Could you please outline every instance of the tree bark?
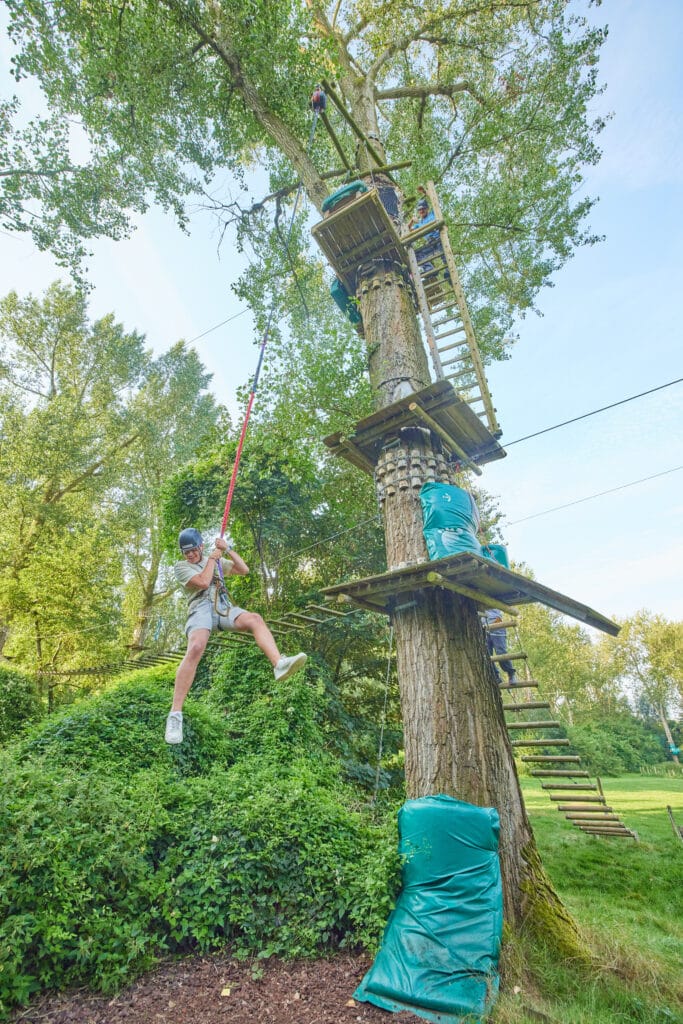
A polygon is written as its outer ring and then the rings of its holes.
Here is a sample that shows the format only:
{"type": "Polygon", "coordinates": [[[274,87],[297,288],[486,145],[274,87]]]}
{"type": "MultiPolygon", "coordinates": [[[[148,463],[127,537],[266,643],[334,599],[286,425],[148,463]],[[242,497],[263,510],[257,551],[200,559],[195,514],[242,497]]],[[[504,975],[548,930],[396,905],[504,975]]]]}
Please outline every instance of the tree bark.
{"type": "MultiPolygon", "coordinates": [[[[668,744],[671,751],[675,750],[676,745],[668,723],[664,706],[660,704],[655,707],[668,744]]],[[[671,755],[673,762],[680,763],[679,757],[672,752],[671,755]]]]}
{"type": "MultiPolygon", "coordinates": [[[[404,728],[406,789],[408,799],[443,793],[479,806],[495,806],[501,820],[500,851],[506,921],[514,929],[531,928],[565,955],[582,956],[577,928],[558,898],[542,866],[524,804],[506,726],[496,675],[488,656],[475,602],[446,590],[430,588],[403,595],[393,612],[398,675],[404,728]]],[[[428,366],[409,287],[401,272],[389,264],[377,264],[359,269],[358,294],[367,343],[370,378],[378,409],[430,383],[428,366]]],[[[387,564],[390,569],[427,560],[419,492],[428,479],[455,484],[455,469],[443,452],[440,440],[427,430],[413,427],[396,432],[379,454],[375,477],[385,528],[387,564]]]]}

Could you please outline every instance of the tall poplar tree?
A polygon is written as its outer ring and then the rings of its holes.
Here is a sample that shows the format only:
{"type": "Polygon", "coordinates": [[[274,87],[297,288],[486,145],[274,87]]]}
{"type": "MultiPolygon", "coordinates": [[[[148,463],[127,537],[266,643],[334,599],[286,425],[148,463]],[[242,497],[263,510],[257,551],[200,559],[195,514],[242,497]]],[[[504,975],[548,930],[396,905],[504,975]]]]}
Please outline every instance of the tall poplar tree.
{"type": "MultiPolygon", "coordinates": [[[[353,141],[347,129],[340,131],[349,151],[352,140],[360,173],[370,177],[373,165],[413,160],[401,183],[407,192],[426,177],[437,182],[484,353],[500,356],[511,319],[531,306],[535,295],[578,245],[591,240],[583,225],[591,200],[577,198],[583,165],[598,159],[588,107],[596,92],[596,64],[602,33],[589,27],[578,13],[586,6],[566,0],[421,0],[333,0],[136,0],[9,0],[18,72],[37,75],[53,108],[80,119],[95,148],[119,162],[163,204],[182,211],[188,192],[199,191],[219,167],[241,175],[255,160],[270,171],[272,188],[282,198],[299,178],[311,203],[319,210],[328,190],[321,173],[339,159],[325,140],[308,152],[310,117],[306,99],[319,78],[330,80],[362,138],[353,141]]],[[[457,595],[433,590],[396,615],[395,631],[406,745],[406,780],[409,797],[441,792],[499,809],[506,916],[513,928],[526,922],[558,947],[576,953],[579,939],[542,869],[520,793],[493,671],[487,659],[474,603],[457,595]]],[[[373,402],[378,409],[392,400],[388,378],[400,376],[419,389],[431,380],[416,318],[401,275],[392,267],[374,266],[358,272],[373,402]],[[382,288],[372,288],[372,275],[382,272],[382,288]]],[[[412,487],[383,502],[388,566],[426,559],[417,491],[412,487]]],[[[424,460],[432,456],[428,440],[420,452],[424,460]]]]}

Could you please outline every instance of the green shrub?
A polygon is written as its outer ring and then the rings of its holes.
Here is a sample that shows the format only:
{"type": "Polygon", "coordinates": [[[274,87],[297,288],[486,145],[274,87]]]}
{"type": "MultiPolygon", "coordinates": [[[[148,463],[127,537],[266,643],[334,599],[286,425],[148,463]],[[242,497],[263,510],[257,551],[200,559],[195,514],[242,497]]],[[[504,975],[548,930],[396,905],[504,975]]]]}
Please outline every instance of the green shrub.
{"type": "Polygon", "coordinates": [[[228,747],[223,718],[198,702],[189,700],[186,706],[183,744],[173,748],[163,741],[165,721],[170,705],[170,688],[166,681],[144,681],[136,677],[117,684],[101,695],[85,698],[31,728],[21,746],[23,756],[42,757],[55,764],[88,772],[106,769],[117,775],[123,776],[158,765],[172,767],[184,775],[196,775],[209,770],[218,762],[226,762],[228,747]]]}
{"type": "Polygon", "coordinates": [[[663,754],[662,738],[654,731],[651,725],[630,714],[618,713],[607,719],[595,719],[579,723],[568,729],[568,735],[574,748],[581,755],[584,766],[593,773],[605,775],[616,775],[640,771],[641,767],[661,761],[663,754]]]}
{"type": "Polygon", "coordinates": [[[13,739],[26,723],[40,718],[42,711],[42,705],[33,679],[25,674],[13,669],[0,666],[0,744],[13,739]]]}
{"type": "Polygon", "coordinates": [[[309,955],[336,946],[377,945],[398,879],[394,809],[378,824],[358,803],[356,791],[342,784],[338,763],[322,752],[315,716],[319,689],[301,676],[276,685],[270,672],[250,671],[248,658],[239,678],[224,676],[209,698],[187,703],[186,740],[176,749],[163,742],[163,724],[169,701],[168,680],[138,673],[100,696],[78,701],[58,716],[32,727],[28,736],[2,752],[3,789],[0,798],[0,1010],[26,1001],[33,992],[77,983],[112,992],[149,965],[159,951],[211,950],[229,941],[239,955],[309,955]],[[226,724],[221,701],[228,701],[230,716],[226,724]]]}

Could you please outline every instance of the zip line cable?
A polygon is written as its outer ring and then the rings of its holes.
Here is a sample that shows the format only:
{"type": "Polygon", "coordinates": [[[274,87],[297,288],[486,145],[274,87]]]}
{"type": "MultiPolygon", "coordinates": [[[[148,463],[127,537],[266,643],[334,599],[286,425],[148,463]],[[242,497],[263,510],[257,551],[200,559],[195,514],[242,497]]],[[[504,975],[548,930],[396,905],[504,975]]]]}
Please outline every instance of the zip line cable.
{"type": "Polygon", "coordinates": [[[528,440],[554,430],[619,406],[682,382],[683,378],[678,378],[664,384],[602,407],[535,432],[504,444],[507,449],[515,444],[528,440]]]}
{"type": "Polygon", "coordinates": [[[648,481],[674,473],[683,469],[683,464],[658,473],[600,492],[587,496],[565,504],[548,509],[508,523],[509,526],[516,525],[547,514],[571,507],[598,497],[617,492],[648,481]]]}

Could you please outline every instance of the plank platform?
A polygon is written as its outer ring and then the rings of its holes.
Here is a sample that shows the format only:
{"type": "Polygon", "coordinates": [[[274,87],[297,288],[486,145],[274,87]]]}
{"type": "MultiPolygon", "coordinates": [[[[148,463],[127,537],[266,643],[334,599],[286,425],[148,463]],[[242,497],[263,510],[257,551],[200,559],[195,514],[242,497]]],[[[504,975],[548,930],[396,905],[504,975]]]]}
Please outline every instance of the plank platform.
{"type": "Polygon", "coordinates": [[[501,604],[541,603],[613,636],[618,634],[620,628],[614,622],[587,606],[491,561],[470,553],[465,552],[325,588],[322,592],[329,598],[346,597],[366,609],[390,615],[398,597],[438,585],[457,592],[465,592],[481,607],[501,608],[501,604]]]}
{"type": "Polygon", "coordinates": [[[494,436],[466,401],[459,397],[449,380],[439,380],[425,388],[389,405],[358,422],[352,434],[346,436],[339,432],[325,438],[324,442],[333,453],[342,457],[365,472],[373,474],[380,450],[390,436],[407,427],[429,427],[428,419],[437,425],[439,438],[457,455],[463,452],[466,459],[477,465],[504,458],[507,454],[494,436]]]}
{"type": "Polygon", "coordinates": [[[356,293],[358,265],[371,259],[381,259],[395,262],[407,267],[407,258],[404,245],[395,226],[382,204],[377,189],[370,189],[326,217],[312,228],[312,235],[351,297],[356,293]]]}

